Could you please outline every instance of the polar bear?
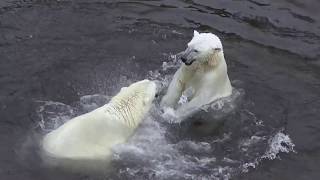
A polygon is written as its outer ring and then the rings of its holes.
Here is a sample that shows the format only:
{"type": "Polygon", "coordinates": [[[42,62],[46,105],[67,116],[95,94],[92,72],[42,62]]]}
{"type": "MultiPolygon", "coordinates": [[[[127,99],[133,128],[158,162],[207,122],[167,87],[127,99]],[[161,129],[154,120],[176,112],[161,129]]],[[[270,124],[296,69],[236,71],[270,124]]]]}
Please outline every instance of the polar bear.
{"type": "Polygon", "coordinates": [[[181,53],[181,59],[183,63],[174,75],[166,94],[161,101],[161,106],[176,109],[174,113],[176,116],[183,119],[198,110],[199,108],[216,100],[231,95],[232,91],[232,87],[227,72],[227,65],[224,56],[222,44],[219,38],[215,35],[211,33],[200,33],[194,30],[194,35],[192,39],[188,44],[187,49],[181,53]],[[179,100],[184,90],[192,88],[192,95],[188,102],[178,107],[176,107],[179,100]]]}
{"type": "Polygon", "coordinates": [[[107,104],[88,113],[81,115],[70,120],[57,129],[44,136],[42,143],[42,148],[46,157],[49,157],[52,164],[66,166],[80,166],[87,165],[84,167],[93,166],[101,167],[101,163],[107,165],[112,154],[111,148],[115,145],[126,142],[141,122],[149,110],[156,93],[156,84],[152,81],[145,80],[134,83],[128,87],[123,87],[119,93],[107,104]]]}

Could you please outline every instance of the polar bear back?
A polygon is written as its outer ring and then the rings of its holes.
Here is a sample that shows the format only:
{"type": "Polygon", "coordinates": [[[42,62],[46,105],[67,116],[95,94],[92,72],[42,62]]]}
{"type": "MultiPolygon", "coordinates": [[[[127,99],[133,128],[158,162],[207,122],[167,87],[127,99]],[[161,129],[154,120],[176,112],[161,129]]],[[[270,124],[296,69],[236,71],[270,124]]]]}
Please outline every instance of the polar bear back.
{"type": "Polygon", "coordinates": [[[80,116],[79,116],[69,121],[60,127],[56,130],[50,133],[44,138],[44,142],[43,146],[48,153],[54,155],[58,154],[62,158],[72,158],[70,159],[81,158],[89,159],[94,158],[107,158],[110,153],[110,148],[114,145],[125,142],[125,140],[129,137],[133,130],[119,121],[116,117],[111,116],[104,112],[105,107],[101,107],[91,112],[80,116]]]}

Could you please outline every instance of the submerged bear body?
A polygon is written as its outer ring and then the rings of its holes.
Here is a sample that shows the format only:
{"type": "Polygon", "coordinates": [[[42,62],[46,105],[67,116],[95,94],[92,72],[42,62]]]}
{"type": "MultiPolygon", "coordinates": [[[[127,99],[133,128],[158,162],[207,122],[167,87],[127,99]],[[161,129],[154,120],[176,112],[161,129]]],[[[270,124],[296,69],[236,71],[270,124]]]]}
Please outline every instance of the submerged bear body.
{"type": "Polygon", "coordinates": [[[150,108],[156,92],[156,86],[154,82],[148,80],[144,80],[135,83],[127,87],[122,88],[120,92],[107,104],[86,114],[81,115],[70,120],[57,129],[51,132],[45,136],[42,142],[42,147],[44,152],[52,161],[63,160],[65,163],[79,161],[96,161],[107,162],[110,158],[112,154],[112,146],[123,143],[130,137],[148,112],[150,108]]]}

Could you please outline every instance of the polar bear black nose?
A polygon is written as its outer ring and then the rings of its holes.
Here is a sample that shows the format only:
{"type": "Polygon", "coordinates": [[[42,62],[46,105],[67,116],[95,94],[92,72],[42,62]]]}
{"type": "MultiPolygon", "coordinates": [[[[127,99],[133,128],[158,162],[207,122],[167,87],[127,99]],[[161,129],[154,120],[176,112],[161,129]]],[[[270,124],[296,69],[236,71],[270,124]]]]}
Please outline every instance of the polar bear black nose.
{"type": "Polygon", "coordinates": [[[185,57],[181,57],[182,62],[185,63],[187,60],[185,57]]]}

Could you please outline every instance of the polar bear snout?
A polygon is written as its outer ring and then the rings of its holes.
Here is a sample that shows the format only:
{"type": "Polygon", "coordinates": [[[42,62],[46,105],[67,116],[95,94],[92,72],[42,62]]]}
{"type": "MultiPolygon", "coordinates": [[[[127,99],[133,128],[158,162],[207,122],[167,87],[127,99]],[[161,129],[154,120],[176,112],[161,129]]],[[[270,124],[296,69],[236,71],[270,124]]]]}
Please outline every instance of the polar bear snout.
{"type": "Polygon", "coordinates": [[[183,63],[188,66],[192,64],[195,60],[195,59],[188,60],[186,57],[182,57],[180,58],[183,63]]]}
{"type": "Polygon", "coordinates": [[[187,60],[187,59],[188,58],[184,57],[179,58],[181,59],[184,64],[187,60]]]}
{"type": "Polygon", "coordinates": [[[179,53],[181,61],[186,65],[188,66],[190,65],[196,60],[193,53],[194,50],[192,50],[189,48],[187,49],[183,52],[179,53]]]}

